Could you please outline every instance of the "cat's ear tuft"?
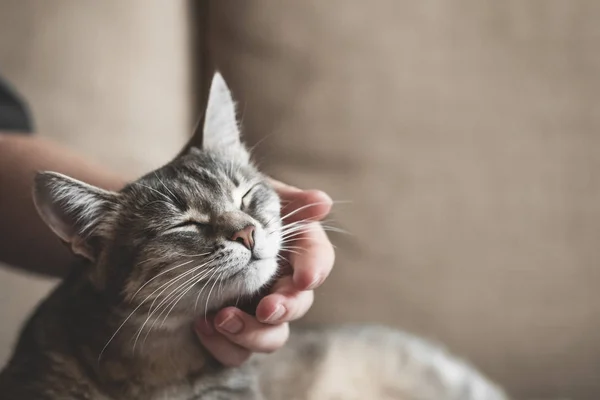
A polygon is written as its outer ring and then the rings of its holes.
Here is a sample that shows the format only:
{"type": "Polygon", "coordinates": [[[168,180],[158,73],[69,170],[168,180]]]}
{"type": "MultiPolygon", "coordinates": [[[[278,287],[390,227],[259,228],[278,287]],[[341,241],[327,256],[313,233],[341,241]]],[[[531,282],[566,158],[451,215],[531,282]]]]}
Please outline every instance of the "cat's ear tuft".
{"type": "Polygon", "coordinates": [[[239,150],[245,152],[240,140],[240,131],[236,116],[235,104],[233,100],[231,92],[221,74],[217,71],[212,80],[205,116],[203,135],[203,149],[226,151],[235,151],[239,150]]]}
{"type": "Polygon", "coordinates": [[[60,239],[69,244],[74,252],[94,261],[97,251],[94,239],[103,236],[106,232],[108,212],[116,208],[117,193],[109,192],[61,174],[52,172],[42,172],[37,174],[35,178],[33,196],[35,205],[42,219],[60,239]]]}

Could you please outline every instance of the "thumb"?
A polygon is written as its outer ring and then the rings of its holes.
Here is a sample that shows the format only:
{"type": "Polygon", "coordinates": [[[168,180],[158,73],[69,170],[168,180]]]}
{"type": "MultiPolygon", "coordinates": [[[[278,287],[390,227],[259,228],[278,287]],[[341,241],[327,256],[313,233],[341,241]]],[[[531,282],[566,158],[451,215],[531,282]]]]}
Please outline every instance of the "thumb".
{"type": "Polygon", "coordinates": [[[268,179],[279,196],[283,203],[282,208],[282,218],[285,218],[284,223],[288,223],[306,219],[321,220],[330,212],[333,201],[325,192],[318,190],[302,190],[298,188],[273,179],[268,179]]]}

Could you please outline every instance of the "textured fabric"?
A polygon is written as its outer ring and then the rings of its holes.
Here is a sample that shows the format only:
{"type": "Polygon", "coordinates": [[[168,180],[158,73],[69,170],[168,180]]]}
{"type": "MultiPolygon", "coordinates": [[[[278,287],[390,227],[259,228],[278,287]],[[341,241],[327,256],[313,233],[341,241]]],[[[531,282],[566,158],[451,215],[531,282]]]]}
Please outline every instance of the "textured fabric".
{"type": "Polygon", "coordinates": [[[600,399],[600,382],[597,378],[600,355],[600,299],[599,282],[600,185],[595,172],[600,166],[600,2],[589,0],[445,1],[441,0],[348,2],[314,0],[291,2],[217,0],[209,3],[209,51],[240,100],[240,113],[250,142],[261,142],[254,152],[265,169],[285,182],[327,190],[335,199],[352,201],[336,207],[334,219],[352,234],[332,236],[338,248],[335,272],[318,293],[309,321],[378,321],[441,340],[458,354],[463,354],[522,399],[570,396],[577,399],[600,399]]]}
{"type": "MultiPolygon", "coordinates": [[[[159,0],[104,0],[100,2],[84,2],[77,0],[0,0],[0,75],[14,86],[29,105],[39,135],[61,143],[129,177],[135,177],[171,159],[182,146],[191,130],[190,84],[191,80],[188,2],[167,2],[159,0]]],[[[0,265],[0,365],[4,364],[21,323],[36,303],[54,283],[21,275],[0,265]]]]}
{"type": "Polygon", "coordinates": [[[16,88],[29,105],[40,135],[60,142],[107,164],[114,169],[128,171],[134,176],[159,166],[176,154],[191,130],[190,89],[189,27],[186,3],[137,0],[125,2],[114,0],[87,3],[74,0],[60,0],[49,2],[42,0],[0,0],[0,74],[16,88]]]}

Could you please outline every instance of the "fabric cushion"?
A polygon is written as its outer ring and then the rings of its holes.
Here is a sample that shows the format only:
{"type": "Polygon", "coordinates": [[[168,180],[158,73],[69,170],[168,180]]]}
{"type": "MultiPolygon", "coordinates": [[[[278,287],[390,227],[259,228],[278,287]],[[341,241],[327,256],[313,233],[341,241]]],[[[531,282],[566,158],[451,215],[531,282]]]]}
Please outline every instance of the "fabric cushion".
{"type": "MultiPolygon", "coordinates": [[[[37,134],[49,138],[85,155],[128,177],[134,177],[159,166],[174,156],[182,146],[191,131],[191,80],[188,7],[186,2],[169,2],[138,0],[122,1],[82,2],[78,0],[58,0],[50,2],[32,0],[0,1],[0,74],[19,92],[30,107],[37,134]]],[[[56,282],[26,276],[0,266],[0,368],[4,365],[22,323],[36,304],[56,282]]]]}
{"type": "Polygon", "coordinates": [[[423,1],[413,2],[377,0],[369,2],[321,1],[286,2],[221,0],[209,2],[208,50],[211,58],[228,80],[240,102],[240,113],[249,142],[260,143],[254,152],[263,167],[275,177],[298,186],[325,189],[334,199],[352,201],[335,207],[335,224],[352,234],[331,236],[338,248],[335,272],[318,293],[308,320],[322,322],[364,321],[385,323],[440,340],[522,398],[568,396],[580,399],[600,398],[599,363],[600,294],[599,290],[600,184],[594,173],[600,166],[600,56],[600,3],[593,1],[423,1]]]}

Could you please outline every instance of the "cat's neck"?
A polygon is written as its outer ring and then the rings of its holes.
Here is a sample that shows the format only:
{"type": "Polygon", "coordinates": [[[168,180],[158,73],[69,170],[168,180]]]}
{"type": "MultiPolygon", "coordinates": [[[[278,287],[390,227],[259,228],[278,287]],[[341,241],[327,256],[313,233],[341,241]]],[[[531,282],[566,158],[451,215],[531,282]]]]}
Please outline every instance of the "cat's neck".
{"type": "Polygon", "coordinates": [[[215,362],[201,345],[192,328],[193,321],[192,317],[170,316],[164,321],[160,318],[148,319],[148,308],[135,306],[95,291],[92,284],[81,274],[78,278],[65,281],[59,291],[65,317],[64,321],[66,332],[79,358],[104,384],[122,386],[132,382],[154,387],[162,387],[189,379],[215,367],[215,362]]]}

